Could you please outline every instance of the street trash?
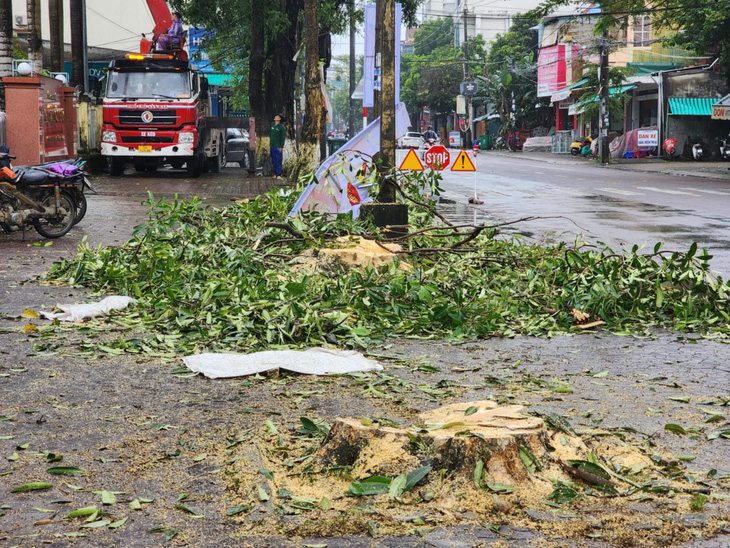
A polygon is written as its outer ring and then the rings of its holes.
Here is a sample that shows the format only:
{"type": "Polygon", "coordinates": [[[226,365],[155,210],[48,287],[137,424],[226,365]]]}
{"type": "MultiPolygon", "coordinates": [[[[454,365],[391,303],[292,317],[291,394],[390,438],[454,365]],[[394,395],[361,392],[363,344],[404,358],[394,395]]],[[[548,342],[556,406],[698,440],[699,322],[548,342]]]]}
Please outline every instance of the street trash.
{"type": "Polygon", "coordinates": [[[124,296],[109,296],[98,302],[85,304],[67,305],[56,305],[56,308],[63,312],[46,312],[42,311],[39,313],[47,319],[63,321],[81,321],[95,317],[105,315],[114,310],[121,310],[130,305],[136,304],[136,300],[130,297],[124,296]]]}
{"type": "Polygon", "coordinates": [[[284,369],[301,374],[316,375],[344,374],[383,369],[380,364],[354,351],[333,350],[324,348],[311,348],[304,351],[289,350],[275,351],[265,351],[248,354],[209,353],[186,356],[182,358],[186,366],[192,371],[201,373],[210,379],[244,376],[265,372],[274,369],[284,369]]]}

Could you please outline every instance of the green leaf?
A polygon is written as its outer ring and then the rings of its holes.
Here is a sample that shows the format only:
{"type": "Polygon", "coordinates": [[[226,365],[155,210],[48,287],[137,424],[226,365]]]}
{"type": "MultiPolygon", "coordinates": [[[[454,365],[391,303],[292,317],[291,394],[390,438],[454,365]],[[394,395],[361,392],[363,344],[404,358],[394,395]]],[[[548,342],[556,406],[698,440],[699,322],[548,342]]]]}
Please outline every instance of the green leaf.
{"type": "Polygon", "coordinates": [[[667,423],[664,428],[669,431],[670,431],[681,434],[686,434],[687,432],[683,427],[677,424],[671,423],[667,423]]]}
{"type": "Polygon", "coordinates": [[[98,509],[95,505],[90,507],[86,507],[75,510],[69,513],[66,517],[69,518],[82,517],[86,517],[98,512],[98,509]]]}
{"type": "Polygon", "coordinates": [[[406,492],[410,491],[432,470],[432,466],[425,466],[414,470],[407,474],[405,489],[406,492]]]}
{"type": "Polygon", "coordinates": [[[482,488],[482,480],[484,473],[484,463],[482,459],[479,459],[476,464],[473,475],[474,482],[477,488],[482,488]]]}
{"type": "Polygon", "coordinates": [[[50,474],[59,475],[63,475],[78,476],[83,475],[86,473],[84,470],[74,467],[68,466],[70,467],[52,467],[47,469],[46,472],[50,474]]]}
{"type": "Polygon", "coordinates": [[[193,508],[181,504],[177,504],[176,503],[175,508],[183,511],[193,515],[194,516],[202,516],[199,511],[193,508]]]}
{"type": "Polygon", "coordinates": [[[116,504],[117,500],[116,496],[112,493],[108,491],[104,490],[101,492],[101,496],[102,504],[107,505],[112,505],[116,504]]]}
{"type": "Polygon", "coordinates": [[[129,504],[130,509],[133,510],[141,510],[142,508],[140,501],[137,499],[133,499],[129,504]]]}
{"type": "Polygon", "coordinates": [[[10,492],[13,493],[24,492],[41,490],[48,489],[54,486],[50,485],[52,484],[41,482],[35,482],[26,484],[13,488],[10,492]]]}
{"type": "Polygon", "coordinates": [[[107,519],[104,520],[96,521],[86,524],[79,526],[82,528],[99,528],[107,526],[111,524],[111,520],[107,519]]]}
{"type": "Polygon", "coordinates": [[[129,520],[128,516],[123,518],[122,519],[112,523],[109,526],[110,529],[114,529],[118,528],[122,526],[129,520]]]}
{"type": "Polygon", "coordinates": [[[397,498],[401,496],[406,489],[406,485],[407,481],[405,474],[401,474],[392,480],[389,487],[389,498],[397,498]]]}
{"type": "Polygon", "coordinates": [[[465,416],[467,416],[471,415],[475,413],[479,410],[479,407],[475,406],[471,406],[465,410],[465,416]]]}
{"type": "Polygon", "coordinates": [[[252,507],[249,505],[236,505],[226,510],[226,515],[229,516],[234,516],[247,511],[252,507]]]}
{"type": "Polygon", "coordinates": [[[258,497],[260,501],[266,501],[270,500],[270,497],[268,493],[260,486],[259,485],[257,489],[258,491],[258,497]]]}
{"type": "Polygon", "coordinates": [[[689,403],[690,401],[690,397],[670,397],[669,400],[679,402],[685,403],[689,403]]]}
{"type": "Polygon", "coordinates": [[[608,376],[609,372],[610,371],[606,370],[599,373],[592,375],[595,378],[604,378],[608,376]]]}
{"type": "Polygon", "coordinates": [[[320,502],[321,508],[326,511],[332,509],[332,504],[330,500],[326,497],[323,497],[320,502]]]}
{"type": "Polygon", "coordinates": [[[515,487],[500,483],[496,482],[485,482],[485,485],[488,490],[497,494],[509,494],[517,490],[515,487]]]}
{"type": "Polygon", "coordinates": [[[360,482],[352,482],[347,493],[356,496],[368,496],[380,494],[389,493],[390,489],[391,478],[380,476],[373,476],[360,482]]]}
{"type": "Polygon", "coordinates": [[[553,501],[558,504],[563,504],[571,502],[577,498],[578,498],[578,493],[573,489],[567,485],[561,482],[558,482],[557,486],[553,492],[548,496],[548,499],[553,501]]]}
{"type": "Polygon", "coordinates": [[[13,452],[13,454],[6,460],[10,461],[14,461],[18,460],[19,456],[17,452],[13,452]]]}
{"type": "Polygon", "coordinates": [[[273,472],[265,468],[262,468],[258,471],[265,477],[270,480],[274,480],[274,477],[273,472]]]}
{"type": "Polygon", "coordinates": [[[191,459],[195,462],[199,462],[207,458],[207,453],[202,453],[197,455],[191,459]]]}

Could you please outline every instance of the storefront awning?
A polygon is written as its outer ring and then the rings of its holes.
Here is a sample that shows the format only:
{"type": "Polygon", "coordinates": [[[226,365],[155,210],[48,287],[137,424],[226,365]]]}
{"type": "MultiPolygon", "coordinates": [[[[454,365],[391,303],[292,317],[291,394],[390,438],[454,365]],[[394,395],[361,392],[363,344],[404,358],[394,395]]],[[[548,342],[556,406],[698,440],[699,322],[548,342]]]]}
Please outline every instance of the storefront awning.
{"type": "Polygon", "coordinates": [[[711,118],[713,119],[726,120],[730,120],[730,94],[713,104],[711,118]]]}
{"type": "Polygon", "coordinates": [[[556,92],[551,95],[551,102],[554,103],[567,99],[570,95],[571,91],[581,86],[587,82],[587,79],[583,79],[578,82],[564,88],[556,92]]]}
{"type": "Polygon", "coordinates": [[[670,110],[670,114],[675,115],[702,116],[711,116],[713,104],[718,100],[715,98],[682,98],[670,97],[668,100],[670,110]]]}
{"type": "Polygon", "coordinates": [[[226,74],[210,73],[205,75],[207,79],[210,86],[232,86],[237,83],[237,79],[233,76],[226,74]]]}

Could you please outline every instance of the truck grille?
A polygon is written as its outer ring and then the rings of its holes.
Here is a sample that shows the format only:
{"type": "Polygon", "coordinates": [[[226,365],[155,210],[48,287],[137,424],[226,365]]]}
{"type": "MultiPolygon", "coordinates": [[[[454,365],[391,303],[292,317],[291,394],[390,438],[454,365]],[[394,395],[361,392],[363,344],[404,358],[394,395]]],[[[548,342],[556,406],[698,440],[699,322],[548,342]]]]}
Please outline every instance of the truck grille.
{"type": "Polygon", "coordinates": [[[172,136],[154,137],[142,136],[122,136],[122,142],[125,143],[173,143],[174,139],[172,136]]]}
{"type": "Polygon", "coordinates": [[[143,127],[148,126],[152,127],[163,126],[175,126],[177,123],[177,114],[175,109],[169,109],[165,110],[156,110],[150,111],[153,116],[153,120],[146,124],[142,119],[142,114],[149,111],[143,110],[120,110],[119,115],[119,121],[120,125],[129,125],[139,127],[143,127]]]}

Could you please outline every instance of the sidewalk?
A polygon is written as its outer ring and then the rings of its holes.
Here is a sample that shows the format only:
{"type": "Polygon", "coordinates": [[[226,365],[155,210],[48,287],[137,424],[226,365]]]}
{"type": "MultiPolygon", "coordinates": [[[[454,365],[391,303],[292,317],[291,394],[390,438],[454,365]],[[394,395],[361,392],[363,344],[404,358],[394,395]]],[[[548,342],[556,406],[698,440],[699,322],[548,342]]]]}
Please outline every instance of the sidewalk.
{"type": "MultiPolygon", "coordinates": [[[[694,177],[730,181],[730,162],[702,161],[701,162],[677,160],[670,162],[655,158],[650,159],[619,159],[611,160],[607,167],[625,171],[663,173],[671,176],[694,177]]],[[[557,164],[568,165],[581,164],[589,166],[602,167],[598,161],[568,154],[554,154],[547,152],[520,152],[496,151],[492,150],[481,152],[488,155],[515,158],[557,164]]]]}

